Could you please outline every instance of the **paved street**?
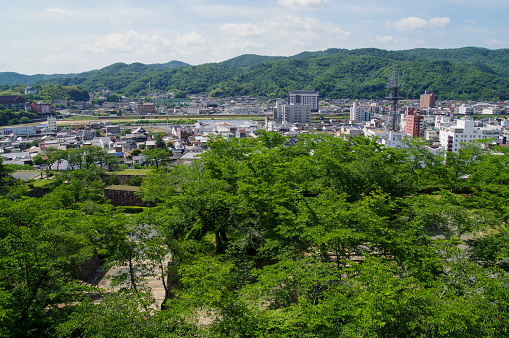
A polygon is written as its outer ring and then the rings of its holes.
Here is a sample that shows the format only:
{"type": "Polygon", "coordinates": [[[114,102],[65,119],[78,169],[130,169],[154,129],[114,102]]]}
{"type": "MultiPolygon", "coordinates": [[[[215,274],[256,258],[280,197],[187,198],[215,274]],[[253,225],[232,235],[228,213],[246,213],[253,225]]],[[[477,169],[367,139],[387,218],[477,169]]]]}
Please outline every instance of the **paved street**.
{"type": "Polygon", "coordinates": [[[41,176],[41,171],[35,170],[33,171],[17,171],[12,174],[13,177],[20,180],[27,180],[31,179],[40,178],[41,176]]]}

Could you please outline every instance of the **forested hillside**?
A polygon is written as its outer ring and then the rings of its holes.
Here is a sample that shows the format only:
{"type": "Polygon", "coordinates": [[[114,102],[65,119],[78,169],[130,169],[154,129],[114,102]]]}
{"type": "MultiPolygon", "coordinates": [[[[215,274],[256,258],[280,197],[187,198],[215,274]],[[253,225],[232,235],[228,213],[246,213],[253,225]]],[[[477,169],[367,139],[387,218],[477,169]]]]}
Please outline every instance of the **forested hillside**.
{"type": "Polygon", "coordinates": [[[473,142],[445,158],[430,154],[420,142],[410,142],[408,149],[386,148],[365,137],[346,141],[327,135],[301,135],[296,146],[285,147],[286,140],[281,134],[261,132],[256,139],[210,140],[211,149],[192,165],[161,166],[142,181],[142,196],[154,206],[134,215],[130,208],[109,206],[102,193],[106,183],[115,181],[97,164],[109,161],[99,149],[91,147],[49,153],[50,158],[67,158],[82,169],[56,173],[41,198],[26,197],[28,187],[14,182],[0,161],[0,336],[7,337],[403,337],[509,337],[509,199],[509,152],[503,147],[479,147],[473,142]],[[121,268],[112,282],[114,290],[103,290],[81,283],[79,265],[97,252],[106,268],[121,268]],[[164,304],[157,307],[147,279],[155,279],[164,291],[164,304]]]}
{"type": "Polygon", "coordinates": [[[509,75],[509,49],[491,50],[483,48],[471,47],[463,47],[465,48],[451,49],[430,49],[422,48],[403,51],[405,53],[422,57],[433,60],[450,60],[470,63],[475,65],[486,71],[496,73],[508,77],[509,75]]]}
{"type": "MultiPolygon", "coordinates": [[[[42,100],[45,101],[50,102],[55,99],[66,99],[76,101],[86,101],[90,100],[90,96],[87,90],[76,86],[48,85],[34,85],[33,88],[37,90],[37,94],[21,95],[30,102],[42,100]]],[[[12,96],[23,94],[25,86],[23,85],[15,85],[11,86],[5,85],[0,85],[0,95],[14,95],[12,96]]]]}
{"type": "MultiPolygon", "coordinates": [[[[146,65],[139,63],[134,63],[130,65],[119,63],[106,67],[100,70],[95,70],[78,74],[58,74],[46,75],[42,74],[34,75],[25,75],[12,72],[0,72],[0,85],[16,85],[20,84],[25,85],[30,84],[43,83],[47,80],[54,80],[60,84],[65,85],[67,78],[76,78],[80,79],[84,77],[88,78],[99,72],[102,76],[106,77],[117,74],[124,67],[123,73],[135,73],[139,76],[150,71],[159,71],[176,68],[190,66],[189,64],[179,61],[171,61],[167,63],[161,64],[146,65]]],[[[81,83],[80,80],[74,80],[73,83],[77,84],[81,83]]]]}
{"type": "Polygon", "coordinates": [[[46,79],[65,78],[75,76],[75,74],[60,74],[46,75],[42,74],[32,75],[25,75],[13,72],[0,72],[0,85],[15,85],[22,84],[20,85],[34,84],[42,80],[46,79]]]}
{"type": "Polygon", "coordinates": [[[252,55],[243,55],[223,62],[192,66],[176,61],[163,65],[126,64],[118,63],[101,69],[63,78],[50,78],[42,80],[37,83],[71,86],[78,85],[90,92],[107,89],[123,95],[134,97],[147,94],[149,81],[153,91],[177,91],[189,94],[203,93],[214,96],[264,95],[273,98],[286,96],[288,91],[298,89],[318,90],[323,98],[385,98],[387,78],[390,71],[396,70],[405,75],[402,95],[407,98],[418,98],[426,89],[435,93],[439,99],[478,100],[509,100],[509,51],[469,47],[449,50],[419,49],[404,51],[388,51],[370,48],[353,50],[334,49],[318,52],[304,52],[291,57],[276,57],[252,55]]]}

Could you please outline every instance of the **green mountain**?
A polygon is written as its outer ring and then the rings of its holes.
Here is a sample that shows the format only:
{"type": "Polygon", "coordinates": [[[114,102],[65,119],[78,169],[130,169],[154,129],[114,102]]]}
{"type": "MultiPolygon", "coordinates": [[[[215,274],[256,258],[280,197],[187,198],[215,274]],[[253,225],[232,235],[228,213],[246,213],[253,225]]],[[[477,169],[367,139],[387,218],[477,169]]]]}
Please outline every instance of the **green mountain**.
{"type": "Polygon", "coordinates": [[[405,53],[425,58],[431,60],[443,60],[456,61],[468,63],[487,71],[503,75],[509,78],[509,49],[490,50],[490,49],[474,47],[463,47],[465,48],[449,49],[428,49],[422,48],[403,51],[405,53]]]}
{"type": "Polygon", "coordinates": [[[338,53],[342,51],[347,51],[344,49],[339,49],[331,48],[324,51],[320,51],[310,52],[308,51],[297,54],[296,55],[287,57],[283,56],[263,56],[252,54],[247,54],[241,55],[225,61],[218,63],[223,66],[234,67],[248,67],[258,65],[258,64],[270,61],[275,61],[295,59],[306,59],[325,56],[333,55],[338,53]]]}
{"type": "Polygon", "coordinates": [[[473,99],[500,100],[509,98],[509,77],[497,72],[491,67],[478,63],[463,62],[459,60],[433,59],[402,52],[373,49],[358,49],[356,50],[338,50],[330,55],[302,58],[291,58],[267,61],[250,66],[236,67],[225,66],[221,64],[211,64],[177,69],[157,74],[151,84],[159,84],[161,90],[177,89],[189,93],[206,93],[213,96],[262,95],[273,97],[284,97],[289,90],[300,89],[319,90],[322,97],[335,98],[382,98],[386,96],[386,87],[388,74],[395,69],[406,75],[402,94],[408,98],[417,98],[425,89],[435,92],[439,99],[473,99]]]}
{"type": "MultiPolygon", "coordinates": [[[[213,96],[263,95],[270,97],[284,97],[290,89],[308,89],[320,91],[321,97],[334,98],[385,98],[388,73],[395,69],[405,76],[402,94],[408,98],[417,98],[425,89],[434,92],[439,99],[509,100],[509,50],[491,50],[483,48],[466,47],[457,49],[416,49],[401,51],[392,51],[370,48],[350,50],[333,48],[324,51],[306,52],[287,57],[246,54],[222,62],[193,66],[177,61],[154,65],[117,63],[101,69],[70,76],[56,76],[39,79],[36,83],[69,86],[79,86],[91,92],[101,89],[108,89],[122,95],[137,96],[147,94],[149,81],[151,90],[164,91],[179,91],[185,93],[203,93],[213,96]]],[[[8,83],[0,73],[0,83],[8,83]]]]}
{"type": "Polygon", "coordinates": [[[43,74],[31,75],[25,75],[13,72],[0,72],[0,85],[38,84],[51,83],[56,83],[66,85],[70,83],[75,84],[81,84],[88,79],[96,79],[111,76],[117,76],[117,72],[122,76],[147,73],[151,71],[157,72],[182,67],[186,67],[190,66],[189,64],[179,61],[174,60],[167,63],[146,65],[141,63],[135,63],[128,65],[124,63],[117,63],[98,70],[94,70],[77,74],[57,74],[47,75],[43,74]]]}
{"type": "Polygon", "coordinates": [[[34,84],[42,80],[49,79],[65,78],[76,75],[74,74],[57,74],[47,75],[43,74],[29,75],[25,75],[13,72],[0,72],[0,85],[16,85],[23,84],[25,85],[30,84],[34,84]]]}
{"type": "Polygon", "coordinates": [[[288,58],[281,56],[263,56],[252,54],[245,54],[227,60],[219,63],[220,65],[230,67],[248,67],[252,66],[269,61],[283,60],[288,58]]]}

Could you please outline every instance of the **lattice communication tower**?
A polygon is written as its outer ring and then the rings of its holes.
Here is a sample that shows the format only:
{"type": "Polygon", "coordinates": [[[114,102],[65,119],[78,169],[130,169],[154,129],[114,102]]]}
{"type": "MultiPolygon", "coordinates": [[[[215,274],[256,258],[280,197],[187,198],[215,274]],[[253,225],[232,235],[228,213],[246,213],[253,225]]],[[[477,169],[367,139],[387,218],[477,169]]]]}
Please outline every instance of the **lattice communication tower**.
{"type": "Polygon", "coordinates": [[[390,130],[394,131],[398,117],[398,101],[402,100],[402,97],[400,95],[400,90],[403,84],[403,79],[404,75],[400,76],[396,71],[391,71],[388,78],[389,80],[387,87],[388,91],[388,96],[385,98],[391,102],[391,108],[389,113],[388,120],[386,126],[386,130],[390,130]]]}

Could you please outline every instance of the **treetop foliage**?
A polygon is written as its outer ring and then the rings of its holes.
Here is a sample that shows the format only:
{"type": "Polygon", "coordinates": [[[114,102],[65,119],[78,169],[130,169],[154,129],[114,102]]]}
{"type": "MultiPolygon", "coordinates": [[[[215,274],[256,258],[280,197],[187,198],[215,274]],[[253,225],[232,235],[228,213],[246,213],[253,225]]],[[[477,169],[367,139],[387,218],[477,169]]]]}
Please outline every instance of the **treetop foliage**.
{"type": "Polygon", "coordinates": [[[277,133],[260,132],[256,139],[211,139],[209,151],[191,165],[160,166],[142,180],[141,195],[155,206],[136,213],[109,205],[102,195],[101,168],[91,162],[87,168],[87,155],[97,154],[92,147],[82,154],[81,169],[57,174],[46,194],[39,198],[5,194],[14,186],[6,186],[0,203],[0,336],[20,336],[101,337],[105,336],[182,337],[446,337],[503,337],[509,335],[508,190],[509,151],[502,147],[491,148],[472,143],[451,154],[431,155],[420,141],[409,141],[406,149],[385,148],[370,138],[344,140],[321,134],[301,135],[296,145],[287,146],[287,139],[277,133]],[[107,291],[80,284],[79,266],[97,253],[105,268],[116,268],[110,282],[115,288],[107,291]],[[164,293],[162,304],[154,302],[150,283],[159,283],[164,293]]]}

